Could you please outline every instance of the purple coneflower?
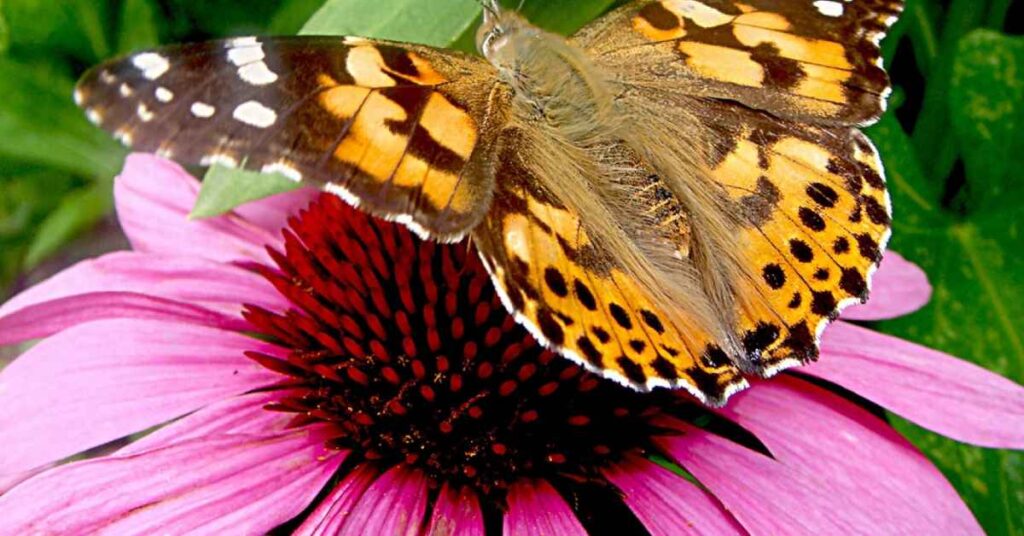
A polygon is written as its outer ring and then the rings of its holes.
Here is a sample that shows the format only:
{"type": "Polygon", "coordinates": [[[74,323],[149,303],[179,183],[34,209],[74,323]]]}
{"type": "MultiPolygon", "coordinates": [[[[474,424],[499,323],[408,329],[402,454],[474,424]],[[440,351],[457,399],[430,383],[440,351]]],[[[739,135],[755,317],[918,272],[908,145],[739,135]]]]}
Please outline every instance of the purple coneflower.
{"type": "MultiPolygon", "coordinates": [[[[257,534],[277,529],[302,534],[568,534],[594,532],[681,534],[981,533],[977,521],[937,469],[889,426],[868,400],[948,437],[988,447],[1024,447],[1024,388],[964,361],[841,321],[827,331],[820,363],[753,386],[723,409],[711,410],[676,392],[636,393],[590,374],[543,348],[504,309],[470,246],[424,243],[399,226],[371,219],[330,196],[299,192],[249,205],[224,218],[188,221],[199,184],[178,166],[154,157],[135,155],[116,184],[118,211],[134,250],[82,262],[0,306],[0,345],[40,339],[0,374],[0,512],[0,534],[166,533],[257,534]]],[[[876,278],[875,301],[848,311],[849,321],[904,315],[925,303],[931,290],[919,269],[891,253],[876,278]]]]}

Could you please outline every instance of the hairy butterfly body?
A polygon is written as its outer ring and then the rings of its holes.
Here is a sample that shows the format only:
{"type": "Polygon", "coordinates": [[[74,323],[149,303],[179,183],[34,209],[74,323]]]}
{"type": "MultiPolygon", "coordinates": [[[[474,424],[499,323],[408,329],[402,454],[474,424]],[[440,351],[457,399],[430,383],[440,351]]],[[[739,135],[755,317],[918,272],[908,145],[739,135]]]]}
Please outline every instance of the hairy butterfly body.
{"type": "Polygon", "coordinates": [[[275,173],[317,184],[375,215],[401,221],[422,236],[450,242],[470,235],[508,308],[543,341],[592,370],[636,388],[679,387],[715,405],[746,385],[745,374],[765,376],[817,358],[819,334],[844,306],[864,300],[889,235],[890,207],[880,162],[870,141],[858,129],[881,116],[889,89],[877,44],[902,9],[902,0],[639,0],[613,11],[567,39],[544,32],[496,4],[488,7],[477,39],[483,58],[422,46],[350,37],[247,38],[158,49],[100,65],[84,77],[75,95],[91,119],[134,147],[193,164],[219,164],[275,173]]]}

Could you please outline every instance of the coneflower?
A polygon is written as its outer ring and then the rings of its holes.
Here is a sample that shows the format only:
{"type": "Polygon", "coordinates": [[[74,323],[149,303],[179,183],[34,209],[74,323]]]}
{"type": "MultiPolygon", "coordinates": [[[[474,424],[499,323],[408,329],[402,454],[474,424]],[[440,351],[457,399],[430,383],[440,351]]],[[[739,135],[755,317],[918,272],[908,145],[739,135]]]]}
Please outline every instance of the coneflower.
{"type": "MultiPolygon", "coordinates": [[[[135,251],[116,253],[75,266],[0,306],[0,345],[42,339],[0,374],[0,480],[11,488],[0,497],[0,534],[167,533],[260,534],[275,530],[306,534],[642,534],[981,533],[976,520],[941,474],[862,400],[853,401],[837,384],[942,434],[986,447],[1024,447],[1024,388],[955,358],[843,322],[828,330],[819,364],[753,386],[723,409],[712,410],[677,392],[638,393],[592,375],[540,346],[504,309],[470,244],[442,245],[421,241],[401,226],[372,219],[331,196],[302,192],[257,203],[215,220],[188,221],[198,184],[178,166],[154,157],[135,155],[117,182],[118,214],[135,251]]],[[[930,289],[919,269],[891,254],[878,275],[874,302],[851,310],[847,318],[867,320],[907,313],[926,302],[930,289]]]]}

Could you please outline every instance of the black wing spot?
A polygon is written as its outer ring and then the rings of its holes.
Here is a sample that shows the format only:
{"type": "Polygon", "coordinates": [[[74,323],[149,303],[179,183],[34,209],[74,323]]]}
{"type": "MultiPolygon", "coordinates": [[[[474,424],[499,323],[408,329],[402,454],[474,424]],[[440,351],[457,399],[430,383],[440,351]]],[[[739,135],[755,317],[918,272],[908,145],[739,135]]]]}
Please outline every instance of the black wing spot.
{"type": "Polygon", "coordinates": [[[541,332],[553,345],[562,346],[565,341],[565,334],[563,329],[548,309],[540,309],[538,312],[538,324],[541,332]]]}
{"type": "Polygon", "coordinates": [[[814,231],[819,232],[824,231],[826,227],[825,221],[818,213],[811,209],[802,206],[799,210],[799,216],[804,226],[814,231]]]}
{"type": "Polygon", "coordinates": [[[776,290],[780,289],[785,285],[786,279],[785,273],[782,267],[777,264],[770,264],[763,267],[763,277],[768,286],[776,290]]]}
{"type": "Polygon", "coordinates": [[[641,365],[631,360],[625,356],[622,356],[617,359],[617,363],[629,380],[634,383],[640,385],[646,384],[647,376],[641,365]]]}
{"type": "Polygon", "coordinates": [[[552,267],[545,268],[544,274],[545,282],[550,290],[559,297],[564,298],[568,296],[568,288],[565,280],[561,273],[556,269],[552,267]]]}
{"type": "Polygon", "coordinates": [[[657,315],[651,311],[645,310],[640,310],[641,316],[646,324],[660,334],[665,332],[664,326],[657,315]]]}
{"type": "Polygon", "coordinates": [[[574,290],[581,304],[587,309],[591,311],[597,310],[597,303],[595,298],[588,286],[578,279],[574,281],[574,290]]]}
{"type": "Polygon", "coordinates": [[[834,189],[827,185],[820,183],[814,183],[807,187],[806,192],[813,201],[824,208],[834,208],[839,198],[838,194],[834,189]]]}
{"type": "Polygon", "coordinates": [[[609,305],[609,310],[612,316],[620,326],[626,329],[632,329],[633,326],[632,321],[628,313],[619,305],[615,303],[609,305]]]}
{"type": "Polygon", "coordinates": [[[844,254],[850,251],[850,245],[849,240],[845,237],[840,237],[835,240],[833,245],[833,249],[836,254],[844,254]]]}
{"type": "Polygon", "coordinates": [[[662,356],[658,356],[651,364],[652,367],[657,374],[662,378],[670,380],[675,380],[679,378],[679,372],[675,366],[669,361],[662,356]]]}
{"type": "Polygon", "coordinates": [[[592,365],[599,368],[604,368],[603,359],[603,354],[598,350],[588,336],[581,336],[577,341],[577,345],[583,353],[583,357],[592,365]]]}
{"type": "Polygon", "coordinates": [[[843,270],[842,276],[840,280],[840,288],[852,296],[862,298],[868,293],[867,284],[863,276],[858,270],[852,268],[848,268],[843,270]]]}
{"type": "Polygon", "coordinates": [[[835,311],[838,305],[834,295],[829,291],[813,292],[812,311],[813,313],[819,316],[831,318],[835,317],[835,311]]]}
{"type": "Polygon", "coordinates": [[[812,249],[805,241],[798,239],[791,239],[789,243],[790,245],[790,251],[797,260],[803,263],[808,263],[814,260],[814,254],[812,249]]]}

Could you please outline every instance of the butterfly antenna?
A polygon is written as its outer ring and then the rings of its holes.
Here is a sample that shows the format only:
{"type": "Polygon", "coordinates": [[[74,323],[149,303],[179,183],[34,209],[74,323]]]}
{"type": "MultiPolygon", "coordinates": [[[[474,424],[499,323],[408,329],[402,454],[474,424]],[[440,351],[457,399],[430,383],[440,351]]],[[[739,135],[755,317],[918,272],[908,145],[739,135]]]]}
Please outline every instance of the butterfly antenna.
{"type": "Polygon", "coordinates": [[[498,11],[497,0],[476,0],[482,7],[486,11],[493,16],[498,16],[498,11]]]}
{"type": "Polygon", "coordinates": [[[526,0],[520,0],[520,1],[516,9],[517,12],[521,12],[525,4],[526,0]]]}

